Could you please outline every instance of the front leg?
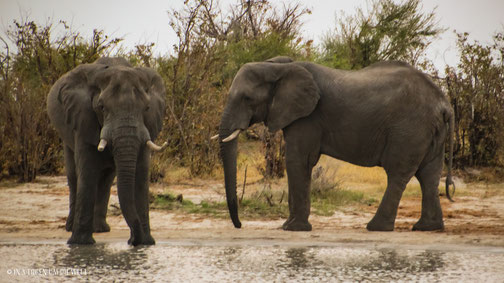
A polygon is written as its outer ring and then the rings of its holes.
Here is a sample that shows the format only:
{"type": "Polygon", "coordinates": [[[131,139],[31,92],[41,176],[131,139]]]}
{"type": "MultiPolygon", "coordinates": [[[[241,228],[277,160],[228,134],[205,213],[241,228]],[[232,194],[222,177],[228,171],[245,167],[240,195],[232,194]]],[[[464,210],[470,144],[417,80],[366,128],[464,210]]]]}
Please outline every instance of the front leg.
{"type": "Polygon", "coordinates": [[[149,149],[146,148],[142,149],[138,157],[137,163],[135,183],[135,202],[137,211],[139,215],[143,231],[145,236],[142,244],[147,245],[151,245],[155,244],[155,241],[151,234],[150,228],[149,211],[149,175],[150,153],[149,149]]]}
{"type": "Polygon", "coordinates": [[[77,178],[75,164],[74,153],[72,149],[66,145],[64,146],[65,166],[67,176],[67,180],[69,188],[69,214],[67,218],[65,228],[68,232],[72,231],[75,214],[75,208],[77,189],[77,178]]]}
{"type": "Polygon", "coordinates": [[[110,197],[110,193],[112,184],[115,177],[115,168],[109,168],[103,172],[98,185],[96,202],[94,212],[94,232],[100,233],[103,232],[110,232],[110,226],[106,221],[106,217],[108,209],[108,205],[110,197]]]}
{"type": "Polygon", "coordinates": [[[101,167],[100,164],[103,164],[99,154],[95,147],[91,145],[82,144],[77,146],[76,145],[75,155],[77,179],[77,187],[75,211],[75,215],[72,230],[72,234],[67,243],[70,244],[94,244],[95,242],[92,236],[93,230],[94,207],[95,205],[98,182],[101,171],[101,167]]]}
{"type": "Polygon", "coordinates": [[[310,132],[315,130],[309,125],[304,125],[301,123],[297,122],[283,130],[286,143],[286,165],[288,178],[289,210],[290,214],[288,219],[282,226],[283,230],[298,231],[311,231],[312,227],[308,220],[310,212],[311,202],[310,197],[311,175],[313,166],[317,163],[320,156],[320,141],[319,134],[310,132]]]}

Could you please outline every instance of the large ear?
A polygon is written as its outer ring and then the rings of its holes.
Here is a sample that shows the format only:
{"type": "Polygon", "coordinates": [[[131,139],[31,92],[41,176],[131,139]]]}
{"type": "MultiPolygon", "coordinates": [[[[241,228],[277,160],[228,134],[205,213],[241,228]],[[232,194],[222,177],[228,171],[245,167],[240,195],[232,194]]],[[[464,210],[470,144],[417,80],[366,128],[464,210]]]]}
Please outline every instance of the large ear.
{"type": "Polygon", "coordinates": [[[58,97],[59,102],[62,104],[64,111],[65,124],[74,131],[81,133],[80,139],[84,139],[89,144],[97,145],[99,141],[101,127],[93,107],[93,98],[99,94],[99,90],[90,83],[89,77],[104,68],[104,65],[90,64],[82,64],[71,71],[62,77],[59,82],[60,86],[58,97]]]}
{"type": "Polygon", "coordinates": [[[266,124],[271,132],[274,132],[284,128],[297,119],[307,116],[314,110],[320,97],[318,87],[313,78],[312,74],[303,67],[291,62],[286,64],[269,64],[272,71],[280,76],[277,79],[271,104],[269,110],[268,116],[266,120],[266,124]]]}
{"type": "Polygon", "coordinates": [[[149,109],[144,116],[144,122],[149,132],[151,139],[155,140],[161,130],[164,116],[165,116],[165,89],[163,81],[159,74],[154,70],[149,68],[137,67],[135,69],[139,75],[149,98],[149,109]]]}

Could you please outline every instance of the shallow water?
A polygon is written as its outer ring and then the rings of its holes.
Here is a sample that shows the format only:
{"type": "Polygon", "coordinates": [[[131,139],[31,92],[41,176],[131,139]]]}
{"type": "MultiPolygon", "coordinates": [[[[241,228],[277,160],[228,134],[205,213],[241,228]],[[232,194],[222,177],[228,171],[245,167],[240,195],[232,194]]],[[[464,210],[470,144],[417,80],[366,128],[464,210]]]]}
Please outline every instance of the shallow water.
{"type": "Polygon", "coordinates": [[[426,249],[406,247],[393,247],[379,248],[371,246],[355,246],[348,244],[321,246],[292,246],[279,244],[263,245],[242,243],[221,245],[217,243],[209,244],[178,243],[162,242],[150,247],[132,247],[122,243],[103,243],[90,246],[70,246],[59,243],[0,243],[0,282],[86,281],[97,282],[128,281],[151,282],[262,282],[294,282],[298,281],[309,282],[367,281],[376,282],[404,281],[445,282],[504,282],[504,248],[454,249],[426,249]]]}

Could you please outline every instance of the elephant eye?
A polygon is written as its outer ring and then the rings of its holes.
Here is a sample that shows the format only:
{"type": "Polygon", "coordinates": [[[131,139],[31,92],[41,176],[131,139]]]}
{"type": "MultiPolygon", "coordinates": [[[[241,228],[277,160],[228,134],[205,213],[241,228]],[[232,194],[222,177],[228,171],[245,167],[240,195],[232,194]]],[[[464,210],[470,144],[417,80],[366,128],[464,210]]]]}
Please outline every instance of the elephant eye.
{"type": "Polygon", "coordinates": [[[102,101],[99,101],[97,105],[98,110],[102,112],[106,109],[105,108],[104,105],[102,101]]]}
{"type": "Polygon", "coordinates": [[[244,97],[244,101],[248,103],[251,103],[253,101],[252,97],[245,95],[244,97]]]}
{"type": "Polygon", "coordinates": [[[146,106],[145,109],[146,112],[150,110],[150,106],[146,106]]]}

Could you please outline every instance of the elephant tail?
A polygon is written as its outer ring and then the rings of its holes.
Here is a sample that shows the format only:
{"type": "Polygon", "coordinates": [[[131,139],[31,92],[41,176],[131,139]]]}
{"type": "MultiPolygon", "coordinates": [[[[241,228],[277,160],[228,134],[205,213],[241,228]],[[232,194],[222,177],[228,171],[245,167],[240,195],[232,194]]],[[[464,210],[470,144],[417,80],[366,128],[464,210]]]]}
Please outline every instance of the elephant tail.
{"type": "Polygon", "coordinates": [[[455,192],[455,185],[452,179],[451,171],[452,171],[453,160],[454,138],[454,116],[453,111],[449,110],[448,112],[447,110],[445,117],[448,119],[445,119],[448,125],[448,136],[447,134],[449,141],[449,155],[448,159],[446,180],[445,185],[446,195],[448,199],[452,202],[455,202],[452,198],[455,192]],[[450,194],[450,185],[453,187],[451,196],[450,194]]]}

